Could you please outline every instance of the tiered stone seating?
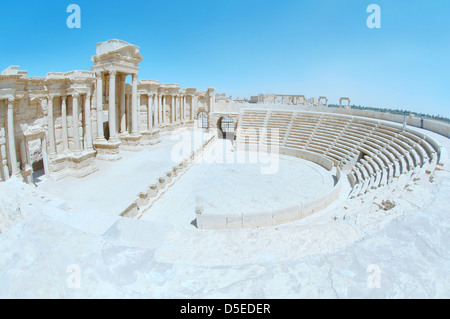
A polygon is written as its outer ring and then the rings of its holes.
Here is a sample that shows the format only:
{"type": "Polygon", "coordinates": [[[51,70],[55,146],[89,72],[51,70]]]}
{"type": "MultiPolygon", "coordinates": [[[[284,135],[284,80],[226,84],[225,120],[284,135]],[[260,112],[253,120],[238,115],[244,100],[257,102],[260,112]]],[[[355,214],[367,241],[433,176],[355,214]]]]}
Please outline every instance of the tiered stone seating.
{"type": "Polygon", "coordinates": [[[267,139],[262,144],[272,143],[270,144],[277,143],[279,147],[284,143],[285,137],[288,130],[290,126],[293,115],[293,113],[289,111],[288,112],[280,111],[272,111],[268,120],[266,127],[266,134],[270,134],[267,139]]]}
{"type": "Polygon", "coordinates": [[[243,113],[239,121],[239,125],[237,133],[237,137],[241,139],[241,143],[250,144],[258,144],[259,140],[263,138],[260,134],[262,133],[264,128],[266,124],[267,110],[251,110],[243,113]]]}
{"type": "MultiPolygon", "coordinates": [[[[267,129],[265,130],[277,129],[280,134],[280,138],[274,142],[266,139],[263,143],[267,144],[276,143],[278,146],[304,150],[316,153],[332,161],[336,167],[349,163],[353,163],[348,176],[353,189],[350,196],[357,196],[379,187],[391,184],[404,175],[409,178],[424,173],[430,173],[435,167],[439,159],[439,151],[434,141],[423,135],[380,121],[351,116],[301,111],[290,111],[272,110],[270,111],[245,109],[242,115],[241,122],[242,128],[267,129]]],[[[257,137],[250,139],[250,143],[259,141],[257,137]]]]}

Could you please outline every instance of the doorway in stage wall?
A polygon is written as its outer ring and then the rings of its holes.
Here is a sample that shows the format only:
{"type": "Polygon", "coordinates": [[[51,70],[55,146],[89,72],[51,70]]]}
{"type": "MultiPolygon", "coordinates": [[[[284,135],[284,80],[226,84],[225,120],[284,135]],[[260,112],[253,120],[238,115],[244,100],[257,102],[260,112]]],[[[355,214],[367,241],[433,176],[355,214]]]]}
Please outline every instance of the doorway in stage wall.
{"type": "Polygon", "coordinates": [[[198,127],[203,129],[207,129],[208,127],[208,114],[205,112],[199,112],[197,117],[198,123],[198,127]]]}
{"type": "Polygon", "coordinates": [[[42,181],[43,177],[46,175],[44,163],[44,159],[45,153],[44,155],[43,149],[44,145],[42,145],[42,139],[34,139],[26,142],[26,146],[28,150],[29,154],[29,158],[32,170],[32,174],[33,182],[36,184],[42,181]]]}
{"type": "Polygon", "coordinates": [[[218,120],[217,124],[218,132],[218,136],[223,139],[228,139],[232,141],[234,140],[235,129],[235,125],[233,119],[227,116],[223,116],[218,120]]]}

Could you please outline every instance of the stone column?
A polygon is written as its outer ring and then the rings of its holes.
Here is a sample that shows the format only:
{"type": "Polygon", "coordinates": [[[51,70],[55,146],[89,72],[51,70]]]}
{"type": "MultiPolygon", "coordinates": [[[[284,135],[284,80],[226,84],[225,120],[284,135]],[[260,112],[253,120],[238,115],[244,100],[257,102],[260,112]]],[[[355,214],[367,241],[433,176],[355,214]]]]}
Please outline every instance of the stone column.
{"type": "Polygon", "coordinates": [[[136,132],[140,132],[141,112],[141,93],[137,93],[137,98],[136,115],[137,120],[136,123],[136,132]]]}
{"type": "Polygon", "coordinates": [[[77,153],[81,152],[81,148],[79,130],[79,93],[74,93],[72,94],[73,102],[73,128],[74,148],[74,152],[77,153]]]}
{"type": "Polygon", "coordinates": [[[56,148],[55,133],[54,128],[53,107],[53,100],[54,96],[53,95],[49,95],[48,100],[48,114],[47,118],[48,122],[49,142],[49,155],[51,156],[56,154],[56,148]]]}
{"type": "Polygon", "coordinates": [[[176,99],[174,95],[172,95],[171,98],[172,105],[171,106],[171,123],[174,123],[176,119],[175,115],[176,111],[176,99]]]}
{"type": "Polygon", "coordinates": [[[149,94],[147,96],[148,100],[147,111],[147,130],[150,131],[153,127],[153,95],[149,94]]]}
{"type": "Polygon", "coordinates": [[[63,150],[66,154],[69,150],[68,136],[67,125],[67,106],[66,102],[67,98],[66,96],[61,96],[61,114],[62,130],[63,150]]]}
{"type": "Polygon", "coordinates": [[[127,130],[129,134],[131,131],[131,106],[130,99],[131,99],[130,95],[126,95],[126,116],[127,130]]]}
{"type": "Polygon", "coordinates": [[[184,95],[182,99],[183,105],[183,122],[187,121],[186,120],[186,96],[184,95]]]}
{"type": "Polygon", "coordinates": [[[180,118],[180,102],[179,95],[176,95],[175,98],[175,122],[178,123],[180,118]]]}
{"type": "Polygon", "coordinates": [[[160,103],[161,111],[160,109],[161,113],[161,123],[165,123],[165,95],[161,95],[160,97],[161,105],[160,103]]]}
{"type": "Polygon", "coordinates": [[[164,123],[164,108],[163,99],[163,95],[159,95],[159,101],[158,99],[159,109],[159,115],[160,121],[159,119],[160,124],[164,123]]]}
{"type": "Polygon", "coordinates": [[[180,106],[180,123],[181,123],[185,122],[183,120],[183,113],[184,115],[183,108],[183,97],[181,94],[179,98],[180,106]]]}
{"type": "Polygon", "coordinates": [[[166,124],[167,120],[167,95],[164,95],[162,100],[163,106],[162,112],[163,111],[162,115],[163,123],[166,124]]]}
{"type": "Polygon", "coordinates": [[[103,141],[105,140],[104,136],[103,123],[103,83],[102,74],[101,72],[97,74],[97,80],[96,91],[97,95],[96,97],[97,101],[96,106],[97,104],[97,140],[99,141],[103,141]]]}
{"type": "Polygon", "coordinates": [[[120,103],[120,133],[122,134],[126,132],[126,118],[125,113],[126,108],[125,86],[126,75],[125,74],[121,76],[121,81],[120,98],[121,96],[120,103]]]}
{"type": "Polygon", "coordinates": [[[110,88],[109,84],[110,80],[109,78],[109,74],[105,74],[104,77],[105,93],[105,99],[107,96],[109,100],[109,92],[110,94],[109,86],[110,88]]]}
{"type": "Polygon", "coordinates": [[[215,100],[214,89],[210,88],[208,90],[210,103],[209,108],[209,110],[212,114],[215,110],[215,100]]]}
{"type": "Polygon", "coordinates": [[[109,122],[109,132],[110,140],[116,140],[117,138],[116,121],[116,105],[115,100],[116,94],[115,90],[116,86],[116,73],[115,69],[110,71],[109,80],[109,109],[108,114],[109,114],[108,118],[109,122]]]}
{"type": "Polygon", "coordinates": [[[155,126],[158,126],[160,121],[159,116],[160,118],[159,111],[159,98],[158,94],[155,94],[154,97],[154,106],[155,114],[154,112],[155,120],[155,126]]]}
{"type": "MultiPolygon", "coordinates": [[[[11,168],[11,175],[15,175],[17,176],[20,172],[17,163],[16,149],[15,142],[14,120],[13,116],[14,110],[14,98],[8,98],[6,115],[7,119],[7,137],[8,145],[9,161],[11,168]]],[[[45,145],[42,147],[46,147],[45,145]]]]}
{"type": "Polygon", "coordinates": [[[180,94],[177,98],[178,109],[177,116],[178,114],[177,118],[177,121],[181,123],[182,121],[182,98],[180,94]]]}
{"type": "Polygon", "coordinates": [[[91,150],[93,149],[92,138],[91,115],[91,103],[90,98],[91,100],[91,96],[90,92],[88,92],[85,97],[85,106],[84,110],[85,122],[85,129],[86,131],[85,138],[87,150],[91,150]]]}
{"type": "Polygon", "coordinates": [[[27,145],[28,143],[27,139],[24,137],[20,143],[20,147],[22,170],[28,173],[26,174],[28,175],[24,175],[24,178],[27,183],[31,183],[32,182],[31,175],[31,160],[27,145]]]}
{"type": "Polygon", "coordinates": [[[137,124],[138,118],[138,110],[137,91],[137,74],[133,74],[132,77],[132,112],[131,110],[132,116],[132,135],[133,133],[137,133],[138,127],[138,122],[137,124]]]}
{"type": "Polygon", "coordinates": [[[48,158],[46,147],[47,143],[47,138],[45,133],[44,133],[42,138],[41,139],[42,150],[43,164],[44,168],[45,176],[48,177],[50,176],[50,172],[48,158]]]}
{"type": "Polygon", "coordinates": [[[190,120],[192,121],[194,119],[195,105],[195,95],[192,95],[191,103],[191,107],[190,120]]]}

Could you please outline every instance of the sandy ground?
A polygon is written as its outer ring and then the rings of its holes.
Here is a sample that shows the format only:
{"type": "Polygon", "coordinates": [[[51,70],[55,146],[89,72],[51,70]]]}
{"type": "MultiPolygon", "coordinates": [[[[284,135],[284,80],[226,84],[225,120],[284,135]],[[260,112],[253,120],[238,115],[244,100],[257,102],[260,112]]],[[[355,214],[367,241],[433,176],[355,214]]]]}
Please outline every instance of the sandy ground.
{"type": "MultiPolygon", "coordinates": [[[[438,168],[432,178],[426,175],[401,187],[382,188],[352,200],[346,198],[350,188],[344,188],[340,198],[326,209],[301,220],[277,226],[258,229],[224,230],[202,230],[162,220],[140,220],[124,218],[113,218],[111,213],[96,218],[85,213],[82,204],[72,211],[68,209],[72,204],[31,185],[12,180],[0,184],[1,199],[3,203],[10,201],[18,202],[23,219],[0,235],[0,297],[80,298],[85,297],[215,298],[450,298],[450,225],[448,199],[450,188],[450,173],[446,151],[443,166],[438,168]],[[395,208],[385,211],[377,205],[388,199],[395,203],[395,208]],[[79,279],[79,287],[73,284],[73,278],[79,279]]],[[[430,133],[449,150],[449,140],[430,133]]]]}

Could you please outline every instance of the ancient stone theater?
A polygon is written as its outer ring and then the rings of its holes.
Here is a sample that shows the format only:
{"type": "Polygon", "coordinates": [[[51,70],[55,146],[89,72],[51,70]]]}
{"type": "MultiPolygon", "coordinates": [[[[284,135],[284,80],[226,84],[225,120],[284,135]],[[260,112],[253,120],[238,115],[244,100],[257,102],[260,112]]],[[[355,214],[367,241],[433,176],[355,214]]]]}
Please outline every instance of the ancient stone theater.
{"type": "MultiPolygon", "coordinates": [[[[246,269],[262,280],[251,281],[252,287],[263,284],[266,294],[248,293],[241,296],[276,296],[276,285],[289,285],[292,280],[308,287],[307,278],[323,271],[323,284],[316,284],[312,289],[329,286],[329,269],[320,269],[333,258],[334,283],[351,281],[354,288],[338,292],[336,296],[370,296],[379,292],[366,290],[366,268],[374,263],[385,272],[384,295],[398,295],[408,277],[397,283],[394,278],[406,260],[419,260],[420,267],[435,269],[434,276],[444,275],[430,260],[444,263],[445,248],[439,248],[431,238],[448,230],[448,171],[447,167],[450,127],[448,123],[418,116],[353,109],[350,97],[341,97],[338,104],[330,106],[327,96],[308,97],[298,92],[291,94],[261,94],[246,98],[233,98],[211,87],[198,89],[139,77],[141,57],[139,46],[113,39],[97,44],[90,70],[76,70],[64,73],[50,72],[41,77],[31,77],[17,66],[9,66],[0,74],[0,234],[0,266],[12,269],[0,274],[0,280],[8,283],[0,289],[0,296],[22,296],[27,284],[32,285],[31,296],[113,297],[149,295],[159,297],[240,296],[240,284],[230,285],[246,269]],[[45,260],[46,265],[31,280],[13,281],[13,269],[27,269],[26,257],[45,260]],[[66,290],[58,283],[67,277],[66,267],[78,264],[83,274],[81,290],[66,290]],[[280,277],[271,285],[270,267],[287,267],[286,272],[300,277],[280,277]],[[409,250],[398,250],[400,260],[394,266],[386,265],[400,244],[409,250]],[[416,242],[416,234],[428,234],[424,242],[416,242]],[[424,260],[423,254],[432,254],[433,258],[424,260]],[[212,283],[208,277],[225,283],[212,283]]],[[[437,295],[444,295],[449,288],[437,283],[432,287],[437,295]]],[[[283,296],[298,296],[292,289],[283,296]]],[[[417,277],[425,278],[427,273],[418,271],[417,277]]]]}

